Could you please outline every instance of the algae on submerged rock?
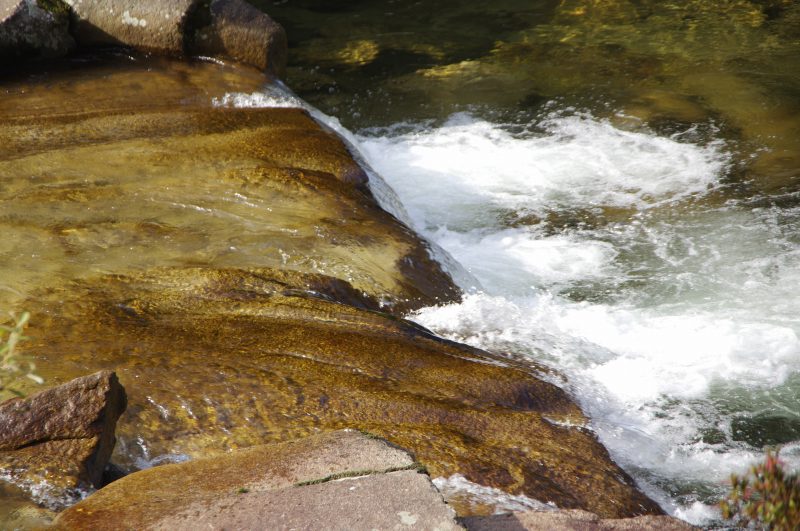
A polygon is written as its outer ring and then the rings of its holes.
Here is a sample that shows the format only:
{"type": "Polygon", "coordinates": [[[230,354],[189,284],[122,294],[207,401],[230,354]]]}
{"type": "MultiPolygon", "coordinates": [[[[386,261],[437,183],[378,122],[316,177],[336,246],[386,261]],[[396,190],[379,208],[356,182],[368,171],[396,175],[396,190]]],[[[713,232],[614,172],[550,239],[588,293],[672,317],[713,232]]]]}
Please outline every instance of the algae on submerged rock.
{"type": "Polygon", "coordinates": [[[129,390],[129,408],[118,429],[119,446],[114,461],[132,470],[165,459],[212,455],[223,450],[297,438],[323,430],[358,428],[385,437],[412,451],[434,476],[461,474],[473,481],[556,503],[560,507],[586,508],[607,517],[660,512],[657,506],[640,493],[587,428],[581,411],[560,388],[536,378],[530,367],[435,337],[414,324],[334,300],[370,307],[359,300],[360,295],[334,279],[261,269],[255,270],[159,269],[137,275],[115,275],[73,283],[68,289],[56,288],[37,296],[38,322],[31,332],[44,377],[56,382],[91,367],[115,367],[129,390]]]}
{"type": "Polygon", "coordinates": [[[15,290],[0,292],[0,302],[13,302],[36,315],[30,347],[43,377],[56,384],[93,370],[113,367],[128,390],[130,406],[118,426],[118,444],[113,461],[131,470],[186,456],[201,456],[348,427],[368,430],[412,450],[435,476],[461,474],[476,482],[610,517],[661,512],[611,460],[589,429],[580,410],[561,389],[536,377],[548,371],[439,339],[397,316],[410,309],[456,299],[460,294],[450,278],[430,256],[425,242],[377,205],[365,183],[366,177],[341,140],[298,109],[215,109],[212,100],[267,80],[251,71],[210,64],[191,65],[135,59],[112,67],[91,65],[54,73],[47,83],[17,81],[5,95],[16,105],[1,108],[3,194],[0,227],[6,235],[0,262],[15,290]]]}
{"type": "MultiPolygon", "coordinates": [[[[275,267],[342,278],[395,312],[456,299],[459,291],[429,254],[426,243],[379,207],[366,186],[366,176],[338,137],[322,128],[302,110],[214,108],[212,101],[230,92],[255,92],[268,79],[255,71],[207,64],[190,65],[160,60],[136,61],[114,66],[99,65],[52,73],[48,85],[18,81],[7,85],[6,98],[15,104],[0,108],[0,169],[5,177],[0,224],[3,234],[5,282],[21,293],[50,283],[61,284],[94,272],[137,270],[159,265],[206,265],[210,267],[275,267]],[[30,260],[25,251],[35,245],[38,259],[30,260]]],[[[14,308],[19,300],[12,291],[0,291],[0,302],[14,308]]]]}

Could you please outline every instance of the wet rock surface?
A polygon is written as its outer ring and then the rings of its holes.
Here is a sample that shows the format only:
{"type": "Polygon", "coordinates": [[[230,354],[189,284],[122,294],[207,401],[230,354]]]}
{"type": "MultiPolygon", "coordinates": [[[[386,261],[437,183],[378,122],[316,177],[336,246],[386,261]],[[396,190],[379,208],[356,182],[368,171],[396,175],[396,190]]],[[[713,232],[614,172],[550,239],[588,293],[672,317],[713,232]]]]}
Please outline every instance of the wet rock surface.
{"type": "Polygon", "coordinates": [[[623,531],[627,530],[650,531],[690,531],[696,528],[677,519],[666,516],[643,516],[621,519],[602,519],[596,515],[585,511],[577,510],[566,510],[562,511],[532,511],[490,516],[471,517],[462,519],[461,524],[469,531],[623,531]]]}
{"type": "MultiPolygon", "coordinates": [[[[285,108],[260,109],[215,107],[211,102],[224,99],[226,94],[248,94],[258,90],[267,79],[260,73],[205,63],[196,66],[136,59],[118,68],[104,65],[54,73],[46,86],[24,82],[5,84],[7,105],[0,106],[0,169],[6,177],[0,223],[6,233],[20,234],[1,243],[6,282],[17,290],[29,284],[59,283],[96,272],[147,268],[156,265],[184,265],[218,267],[269,267],[338,277],[395,312],[458,298],[458,289],[429,255],[425,242],[377,205],[366,184],[366,176],[338,137],[322,128],[302,110],[285,108]],[[24,248],[36,246],[38,260],[26,257],[24,248]]],[[[0,304],[14,293],[0,292],[0,304]]]]}
{"type": "Polygon", "coordinates": [[[226,102],[270,97],[259,90],[267,78],[256,71],[206,63],[186,64],[119,56],[111,67],[101,61],[69,66],[33,83],[21,78],[4,85],[8,105],[0,106],[0,171],[4,176],[0,213],[0,262],[11,290],[0,290],[0,303],[32,312],[29,344],[41,376],[54,385],[96,370],[115,369],[128,392],[129,406],[118,426],[114,463],[128,471],[175,460],[213,456],[232,449],[285,441],[324,431],[352,428],[366,430],[408,448],[434,477],[461,474],[473,482],[610,517],[661,512],[612,461],[586,425],[582,412],[561,389],[541,379],[559,375],[440,339],[399,317],[411,309],[457,299],[460,293],[417,236],[376,204],[362,171],[340,139],[296,108],[229,108],[226,102]]]}
{"type": "Polygon", "coordinates": [[[130,475],[106,487],[84,501],[62,513],[56,521],[55,529],[101,528],[106,529],[309,529],[323,527],[335,529],[394,529],[412,525],[426,529],[459,529],[454,519],[455,513],[447,507],[427,476],[420,472],[409,454],[382,441],[353,431],[338,431],[325,433],[287,443],[249,448],[215,458],[157,467],[130,475]]]}
{"type": "Polygon", "coordinates": [[[268,270],[216,270],[193,268],[155,270],[135,276],[114,275],[39,294],[36,311],[40,318],[30,332],[43,377],[54,382],[90,368],[116,367],[129,392],[130,407],[118,427],[119,446],[113,461],[132,470],[147,464],[213,454],[222,450],[293,439],[321,430],[361,428],[410,449],[435,477],[462,474],[469,480],[569,507],[588,508],[600,514],[614,516],[659,512],[657,506],[638,492],[629,477],[614,464],[591,432],[581,428],[586,422],[578,407],[557,387],[538,379],[530,366],[517,365],[481,351],[436,338],[415,325],[378,312],[332,301],[336,299],[369,308],[369,303],[334,279],[268,270]]]}
{"type": "Polygon", "coordinates": [[[92,375],[78,378],[60,386],[36,394],[26,399],[16,398],[0,403],[0,476],[41,498],[41,502],[56,506],[78,495],[77,489],[100,485],[104,469],[114,448],[116,423],[126,406],[125,392],[112,371],[102,371],[92,375]]]}

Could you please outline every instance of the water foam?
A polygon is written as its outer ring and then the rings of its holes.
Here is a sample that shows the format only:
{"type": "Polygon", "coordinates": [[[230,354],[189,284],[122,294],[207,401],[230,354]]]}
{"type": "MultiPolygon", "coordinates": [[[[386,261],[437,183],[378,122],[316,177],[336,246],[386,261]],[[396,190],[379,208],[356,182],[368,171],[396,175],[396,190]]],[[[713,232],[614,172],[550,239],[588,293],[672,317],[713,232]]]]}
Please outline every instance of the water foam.
{"type": "MultiPolygon", "coordinates": [[[[674,514],[699,523],[719,514],[709,502],[724,491],[723,483],[731,471],[743,471],[761,452],[731,438],[731,418],[759,413],[728,397],[731,388],[746,393],[778,389],[800,370],[800,301],[790,292],[800,279],[800,247],[792,235],[800,226],[800,213],[705,202],[704,195],[719,186],[730,160],[722,144],[697,145],[641,132],[620,131],[607,122],[582,115],[549,115],[538,125],[538,133],[519,134],[507,127],[460,114],[439,127],[414,128],[404,124],[393,129],[367,132],[358,139],[367,159],[395,189],[417,229],[450,253],[483,285],[457,304],[424,309],[410,317],[441,335],[495,351],[530,356],[559,368],[569,376],[569,389],[592,418],[592,426],[617,460],[636,476],[643,488],[674,514]]],[[[786,414],[800,419],[796,401],[778,404],[786,414]]]]}
{"type": "Polygon", "coordinates": [[[84,486],[64,489],[54,486],[43,476],[40,480],[32,479],[21,479],[18,474],[25,471],[5,470],[0,472],[0,481],[13,485],[27,493],[35,503],[53,510],[58,511],[75,504],[89,496],[95,489],[90,486],[84,486]]]}
{"type": "Polygon", "coordinates": [[[221,97],[212,98],[212,105],[216,107],[249,108],[305,108],[304,102],[282,86],[283,85],[275,84],[267,85],[263,90],[250,93],[238,92],[227,93],[221,97]]]}
{"type": "Polygon", "coordinates": [[[487,209],[498,208],[542,213],[555,207],[609,207],[642,209],[704,193],[717,182],[717,177],[728,159],[717,145],[697,146],[638,132],[623,131],[606,122],[579,115],[561,116],[553,114],[539,124],[547,134],[521,136],[499,126],[459,112],[439,128],[394,134],[392,130],[379,131],[383,136],[361,136],[361,146],[373,166],[383,175],[391,175],[392,184],[407,207],[417,211],[417,222],[469,224],[482,221],[487,209]],[[448,209],[442,210],[438,195],[431,195],[432,188],[448,191],[448,209]]]}
{"type": "Polygon", "coordinates": [[[494,514],[501,514],[507,512],[536,510],[541,511],[552,511],[558,509],[554,504],[542,502],[523,495],[512,495],[498,489],[477,484],[468,480],[462,474],[455,474],[449,477],[436,477],[432,482],[447,500],[459,500],[475,505],[486,505],[494,508],[494,514]]]}

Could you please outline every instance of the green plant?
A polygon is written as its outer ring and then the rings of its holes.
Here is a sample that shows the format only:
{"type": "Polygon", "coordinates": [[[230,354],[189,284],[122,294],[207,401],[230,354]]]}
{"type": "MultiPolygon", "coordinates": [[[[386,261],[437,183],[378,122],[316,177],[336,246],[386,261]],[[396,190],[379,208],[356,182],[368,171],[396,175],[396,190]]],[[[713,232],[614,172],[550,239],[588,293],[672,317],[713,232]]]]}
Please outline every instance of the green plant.
{"type": "Polygon", "coordinates": [[[790,473],[784,470],[783,464],[778,457],[779,452],[768,451],[764,462],[752,467],[747,475],[739,476],[734,473],[731,477],[732,489],[728,499],[720,503],[724,518],[736,518],[742,525],[778,531],[800,529],[800,475],[797,471],[790,473]]]}
{"type": "Polygon", "coordinates": [[[24,329],[30,319],[30,315],[27,311],[18,316],[11,314],[12,325],[0,325],[0,392],[9,392],[22,397],[21,391],[8,386],[21,374],[39,384],[43,384],[43,379],[35,373],[36,368],[34,363],[28,358],[22,355],[17,348],[19,343],[27,339],[23,334],[24,329]]]}

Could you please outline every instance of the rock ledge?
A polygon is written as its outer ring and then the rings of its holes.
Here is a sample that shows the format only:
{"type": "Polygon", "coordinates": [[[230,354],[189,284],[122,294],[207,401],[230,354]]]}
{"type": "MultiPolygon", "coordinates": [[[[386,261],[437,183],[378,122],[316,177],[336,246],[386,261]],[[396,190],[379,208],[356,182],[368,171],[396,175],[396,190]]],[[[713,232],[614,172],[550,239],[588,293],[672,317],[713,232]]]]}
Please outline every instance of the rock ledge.
{"type": "Polygon", "coordinates": [[[408,453],[381,440],[351,429],[320,434],[292,442],[250,448],[216,457],[162,466],[134,473],[113,483],[62,513],[55,521],[55,529],[165,529],[176,530],[209,529],[316,529],[325,521],[324,527],[334,529],[438,529],[442,531],[461,529],[455,521],[455,514],[408,453]]]}

